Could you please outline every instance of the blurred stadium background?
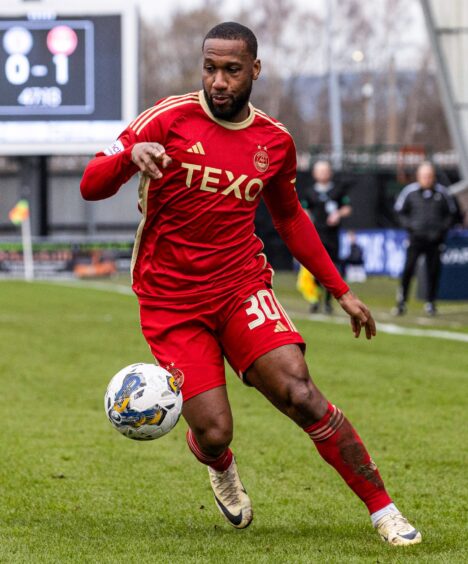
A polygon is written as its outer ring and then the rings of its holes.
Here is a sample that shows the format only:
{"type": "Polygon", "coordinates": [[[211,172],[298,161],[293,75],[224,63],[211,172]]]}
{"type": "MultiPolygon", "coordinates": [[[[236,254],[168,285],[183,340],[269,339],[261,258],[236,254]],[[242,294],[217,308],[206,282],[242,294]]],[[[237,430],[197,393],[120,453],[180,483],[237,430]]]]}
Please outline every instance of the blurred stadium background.
{"type": "Polygon", "coordinates": [[[3,384],[0,519],[0,562],[178,562],[467,562],[466,535],[466,430],[468,355],[468,225],[468,3],[464,0],[247,0],[36,1],[0,0],[0,369],[3,384]],[[298,190],[301,197],[316,159],[331,159],[337,176],[349,185],[354,211],[342,231],[355,230],[365,251],[367,281],[353,286],[376,314],[380,335],[371,342],[353,340],[341,314],[312,317],[296,286],[295,266],[261,206],[256,225],[276,270],[276,290],[308,342],[307,360],[318,385],[347,412],[370,447],[397,502],[423,532],[424,542],[403,555],[382,544],[369,527],[365,512],[290,423],[231,374],[227,381],[236,424],[234,447],[255,505],[256,523],[240,536],[219,521],[204,470],[186,451],[183,421],[162,442],[144,446],[122,438],[111,429],[101,408],[105,387],[113,373],[135,361],[152,362],[140,331],[136,301],[131,292],[128,272],[133,239],[138,221],[135,178],[112,199],[95,203],[83,202],[78,189],[82,172],[91,155],[109,145],[129,121],[160,97],[200,89],[200,42],[211,24],[233,18],[252,27],[258,35],[264,74],[255,89],[253,103],[286,123],[296,140],[299,164],[298,190]],[[457,197],[465,219],[451,232],[445,257],[438,317],[421,316],[421,304],[411,300],[408,315],[396,319],[389,316],[404,255],[404,234],[398,227],[391,207],[402,186],[413,180],[417,164],[429,157],[436,165],[439,180],[457,197]],[[26,224],[31,230],[35,283],[18,282],[26,275],[21,248],[26,224]]]}
{"type": "MultiPolygon", "coordinates": [[[[299,161],[298,190],[300,197],[310,177],[310,168],[317,159],[330,159],[337,178],[349,185],[354,211],[343,224],[343,231],[356,230],[364,251],[368,275],[398,277],[405,250],[391,206],[402,187],[413,179],[417,163],[429,158],[437,165],[438,179],[456,195],[464,216],[450,240],[445,256],[440,298],[468,300],[468,235],[466,229],[468,201],[468,70],[464,56],[468,43],[468,7],[460,0],[381,0],[370,4],[359,0],[306,2],[290,0],[265,1],[237,3],[209,0],[156,3],[87,2],[78,7],[50,1],[16,1],[4,6],[0,15],[0,154],[0,277],[18,277],[23,269],[19,228],[9,220],[9,212],[21,198],[29,201],[35,272],[35,277],[107,276],[128,270],[132,240],[139,218],[135,203],[135,179],[113,199],[95,204],[82,201],[78,189],[81,172],[92,153],[107,146],[133,117],[162,97],[200,88],[200,42],[205,30],[214,23],[230,17],[253,27],[258,35],[264,70],[254,92],[254,103],[286,124],[296,140],[299,161]]],[[[277,270],[293,269],[292,258],[274,230],[265,208],[260,206],[256,227],[265,244],[270,261],[277,270]]]]}

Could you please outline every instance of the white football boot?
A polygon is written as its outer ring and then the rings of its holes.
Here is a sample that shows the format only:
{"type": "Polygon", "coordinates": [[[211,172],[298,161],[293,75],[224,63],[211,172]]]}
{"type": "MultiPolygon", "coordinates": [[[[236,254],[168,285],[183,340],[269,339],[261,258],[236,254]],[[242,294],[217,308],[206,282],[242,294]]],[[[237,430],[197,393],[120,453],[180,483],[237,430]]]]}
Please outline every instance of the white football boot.
{"type": "Polygon", "coordinates": [[[383,541],[389,544],[402,546],[416,544],[422,541],[421,533],[412,526],[405,517],[398,512],[393,512],[383,516],[374,526],[383,541]]]}
{"type": "Polygon", "coordinates": [[[217,507],[228,522],[234,527],[239,529],[246,528],[251,522],[253,518],[253,513],[250,499],[240,479],[234,458],[231,464],[227,470],[219,472],[208,466],[208,471],[217,507]]]}

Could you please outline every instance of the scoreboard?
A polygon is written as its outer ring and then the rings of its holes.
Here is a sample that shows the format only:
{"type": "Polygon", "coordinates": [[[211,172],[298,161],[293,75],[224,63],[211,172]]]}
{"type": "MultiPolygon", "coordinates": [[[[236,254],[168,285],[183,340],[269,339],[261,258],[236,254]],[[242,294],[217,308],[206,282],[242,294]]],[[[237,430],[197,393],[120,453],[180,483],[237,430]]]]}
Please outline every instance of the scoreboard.
{"type": "Polygon", "coordinates": [[[106,146],[137,114],[137,26],[136,9],[130,2],[120,3],[116,1],[103,3],[98,0],[92,4],[77,2],[76,8],[70,7],[70,3],[47,1],[41,2],[13,2],[0,14],[0,155],[90,154],[106,146]]]}

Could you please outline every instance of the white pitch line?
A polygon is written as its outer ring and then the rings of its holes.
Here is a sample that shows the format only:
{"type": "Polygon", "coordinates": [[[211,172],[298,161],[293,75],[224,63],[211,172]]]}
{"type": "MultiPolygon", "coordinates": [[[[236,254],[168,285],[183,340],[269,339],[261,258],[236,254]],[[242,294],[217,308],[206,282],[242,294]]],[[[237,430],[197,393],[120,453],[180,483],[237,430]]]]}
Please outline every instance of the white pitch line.
{"type": "MultiPolygon", "coordinates": [[[[379,332],[395,335],[421,337],[441,339],[463,342],[468,342],[468,334],[458,332],[442,330],[412,328],[404,327],[388,323],[379,322],[376,327],[379,332]]],[[[101,282],[65,281],[55,280],[46,280],[44,281],[36,281],[33,283],[55,284],[67,287],[74,288],[92,289],[125,295],[135,296],[130,286],[101,282]]],[[[349,319],[342,317],[335,317],[318,314],[310,315],[305,315],[289,310],[291,317],[302,320],[344,325],[349,323],[349,319]]]]}
{"type": "MultiPolygon", "coordinates": [[[[443,330],[428,329],[410,328],[388,323],[377,322],[377,331],[380,332],[395,335],[422,337],[426,337],[464,342],[468,342],[468,334],[443,330]]],[[[309,315],[303,315],[295,313],[291,313],[292,318],[310,321],[317,321],[327,323],[331,323],[343,325],[349,324],[349,320],[342,317],[332,317],[319,314],[309,315]]]]}
{"type": "Polygon", "coordinates": [[[459,341],[468,343],[468,334],[442,330],[410,328],[403,327],[393,324],[382,323],[378,325],[380,331],[390,334],[401,335],[406,335],[420,337],[428,337],[442,339],[459,341]]]}
{"type": "Polygon", "coordinates": [[[129,286],[121,284],[116,284],[101,282],[82,281],[78,280],[75,281],[71,280],[67,281],[59,280],[40,280],[33,282],[36,284],[52,284],[71,288],[90,289],[132,296],[136,297],[133,291],[129,286]]]}

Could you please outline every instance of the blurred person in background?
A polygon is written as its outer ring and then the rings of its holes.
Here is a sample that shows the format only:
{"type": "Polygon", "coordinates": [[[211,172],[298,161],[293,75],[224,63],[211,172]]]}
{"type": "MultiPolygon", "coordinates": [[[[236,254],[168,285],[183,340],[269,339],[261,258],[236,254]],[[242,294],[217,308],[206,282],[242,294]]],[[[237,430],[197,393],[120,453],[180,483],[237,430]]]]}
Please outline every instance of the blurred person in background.
{"type": "MultiPolygon", "coordinates": [[[[339,250],[339,230],[342,219],[351,215],[352,209],[349,196],[344,186],[333,181],[333,175],[330,163],[326,161],[320,160],[315,163],[312,170],[312,177],[314,182],[306,191],[305,198],[315,226],[324,245],[333,262],[340,271],[339,250]]],[[[324,311],[328,314],[332,314],[332,295],[326,289],[324,300],[324,311]]],[[[318,312],[320,304],[316,303],[311,304],[311,313],[318,312]]]]}
{"type": "Polygon", "coordinates": [[[365,282],[367,278],[365,267],[364,252],[362,248],[358,243],[355,231],[350,231],[346,234],[349,241],[349,251],[347,256],[343,260],[345,279],[349,282],[365,282]]]}
{"type": "Polygon", "coordinates": [[[391,311],[395,315],[405,315],[411,280],[414,274],[419,257],[424,254],[427,280],[426,286],[425,307],[426,314],[433,316],[437,313],[436,299],[441,263],[440,256],[446,234],[457,218],[457,207],[454,199],[449,193],[445,187],[437,182],[435,166],[430,162],[426,161],[418,166],[416,173],[416,182],[410,184],[405,187],[397,198],[394,208],[402,227],[408,231],[409,239],[405,262],[397,295],[396,307],[391,311]]]}

